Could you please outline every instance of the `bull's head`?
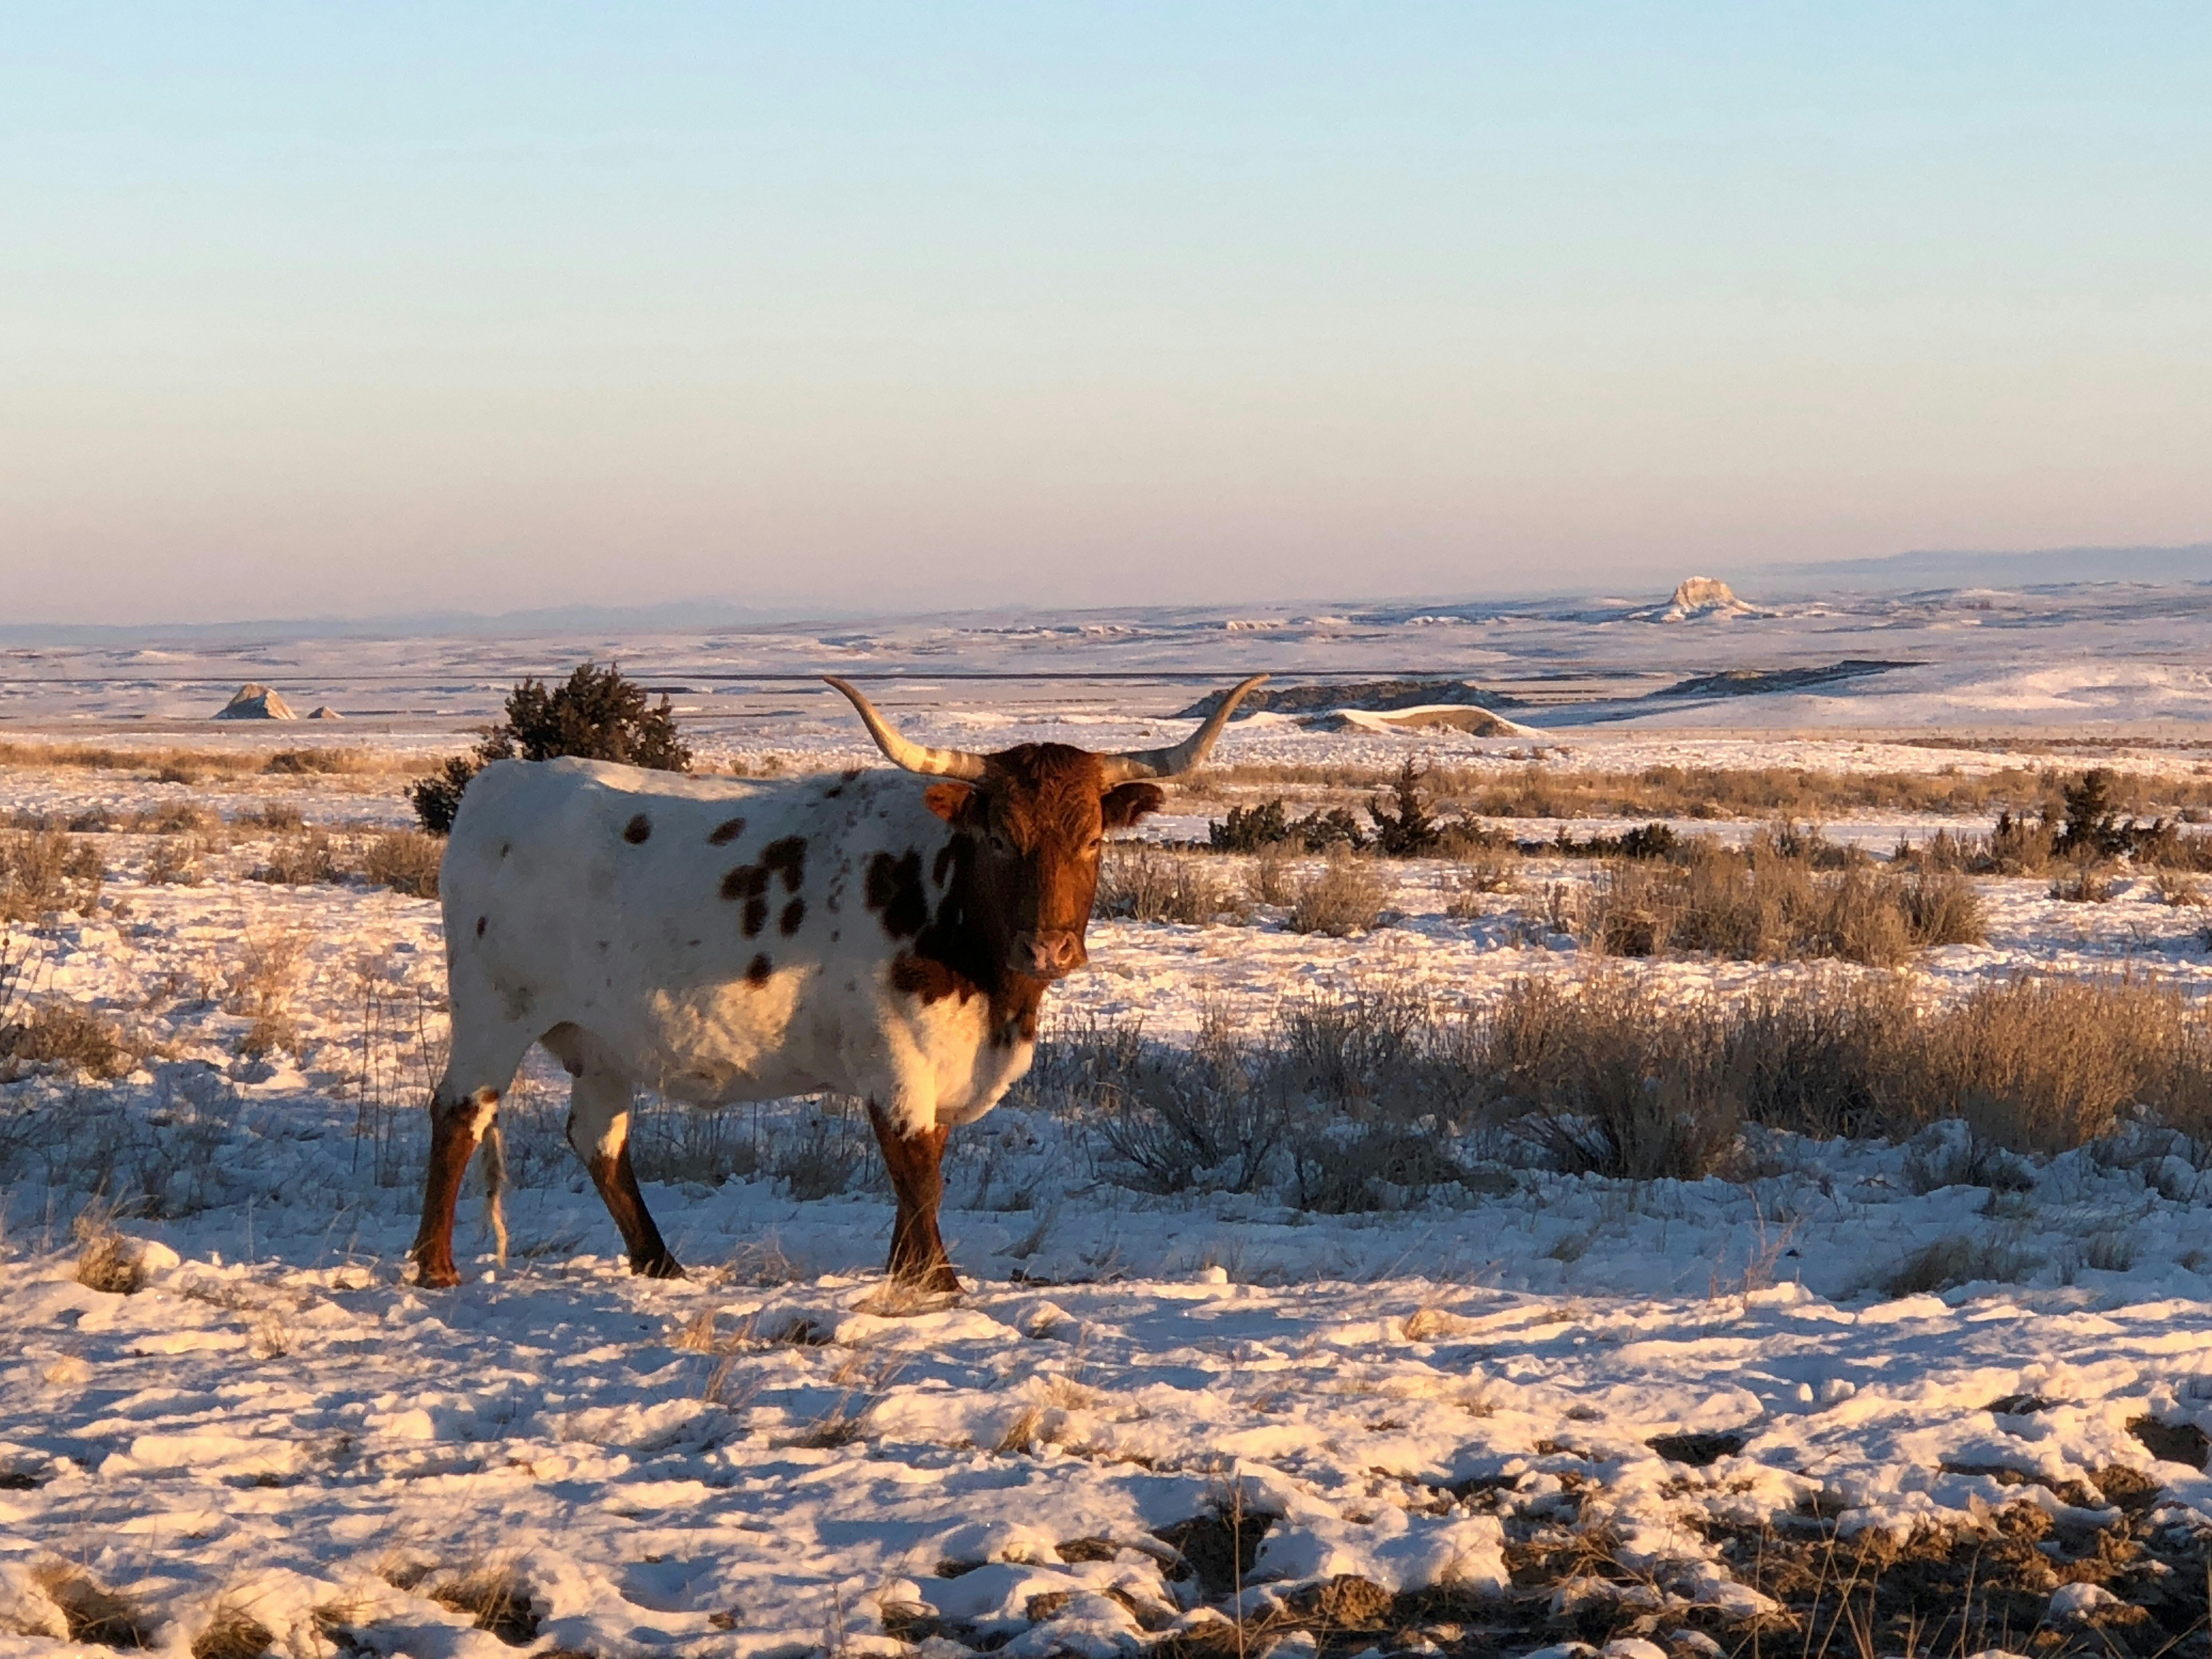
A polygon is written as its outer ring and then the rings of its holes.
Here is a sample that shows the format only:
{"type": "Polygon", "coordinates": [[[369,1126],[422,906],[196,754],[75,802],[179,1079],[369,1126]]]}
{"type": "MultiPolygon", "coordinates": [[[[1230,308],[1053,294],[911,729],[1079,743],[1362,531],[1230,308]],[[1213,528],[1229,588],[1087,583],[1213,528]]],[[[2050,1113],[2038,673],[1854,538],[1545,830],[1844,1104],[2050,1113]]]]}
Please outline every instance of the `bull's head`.
{"type": "Polygon", "coordinates": [[[930,810],[963,833],[959,848],[973,897],[965,919],[987,934],[989,950],[1004,970],[1053,981],[1085,964],[1085,936],[1096,892],[1105,836],[1160,808],[1165,795],[1152,780],[1176,776],[1201,763],[1242,699],[1267,676],[1255,676],[1231,689],[1198,731],[1173,748],[1123,753],[1099,753],[1065,745],[1027,744],[990,754],[926,747],[902,738],[854,685],[836,678],[827,681],[853,703],[885,756],[906,770],[944,779],[924,793],[930,810]]]}

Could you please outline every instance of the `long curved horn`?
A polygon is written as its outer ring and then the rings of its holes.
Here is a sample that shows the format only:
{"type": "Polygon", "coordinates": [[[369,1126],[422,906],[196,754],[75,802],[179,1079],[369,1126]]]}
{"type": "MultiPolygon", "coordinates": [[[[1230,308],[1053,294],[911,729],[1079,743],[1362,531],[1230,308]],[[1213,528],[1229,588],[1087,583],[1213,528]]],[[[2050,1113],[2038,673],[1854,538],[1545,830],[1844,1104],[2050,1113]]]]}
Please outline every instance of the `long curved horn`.
{"type": "Polygon", "coordinates": [[[1249,677],[1229,690],[1200,729],[1182,743],[1170,748],[1101,755],[1104,781],[1109,785],[1133,780],[1171,777],[1189,771],[1200,764],[1244,696],[1269,677],[1264,674],[1249,677]]]}
{"type": "Polygon", "coordinates": [[[963,750],[931,748],[906,739],[879,714],[858,689],[840,678],[824,677],[825,682],[843,695],[853,704],[884,755],[896,765],[916,774],[945,776],[963,781],[973,781],[983,777],[988,765],[984,756],[963,750]]]}

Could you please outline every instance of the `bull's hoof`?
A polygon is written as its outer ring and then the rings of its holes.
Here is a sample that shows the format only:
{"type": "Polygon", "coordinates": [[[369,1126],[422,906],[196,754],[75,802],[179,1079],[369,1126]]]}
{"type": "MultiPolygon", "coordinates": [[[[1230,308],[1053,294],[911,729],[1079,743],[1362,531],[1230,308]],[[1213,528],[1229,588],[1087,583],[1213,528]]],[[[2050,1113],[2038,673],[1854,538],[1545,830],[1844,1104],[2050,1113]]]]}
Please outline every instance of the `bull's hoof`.
{"type": "Polygon", "coordinates": [[[418,1287],[443,1289],[459,1286],[463,1282],[459,1270],[449,1256],[441,1261],[425,1256],[417,1256],[418,1271],[416,1282],[418,1287]]]}
{"type": "Polygon", "coordinates": [[[664,1252],[659,1255],[641,1260],[633,1258],[630,1268],[634,1275],[662,1279],[683,1279],[686,1277],[684,1270],[673,1256],[664,1252]]]}

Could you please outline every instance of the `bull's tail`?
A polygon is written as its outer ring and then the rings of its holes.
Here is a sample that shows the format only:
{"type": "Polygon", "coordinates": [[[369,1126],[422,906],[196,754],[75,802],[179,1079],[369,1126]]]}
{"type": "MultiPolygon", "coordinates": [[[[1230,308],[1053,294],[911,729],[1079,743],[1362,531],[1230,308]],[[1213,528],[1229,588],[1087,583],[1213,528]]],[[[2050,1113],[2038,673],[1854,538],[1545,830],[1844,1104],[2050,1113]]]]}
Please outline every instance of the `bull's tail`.
{"type": "Polygon", "coordinates": [[[507,1260],[508,1234],[503,1214],[503,1197],[506,1183],[506,1166],[501,1131],[495,1115],[488,1127],[482,1145],[486,1210],[486,1221],[493,1238],[496,1264],[503,1268],[507,1260]]]}

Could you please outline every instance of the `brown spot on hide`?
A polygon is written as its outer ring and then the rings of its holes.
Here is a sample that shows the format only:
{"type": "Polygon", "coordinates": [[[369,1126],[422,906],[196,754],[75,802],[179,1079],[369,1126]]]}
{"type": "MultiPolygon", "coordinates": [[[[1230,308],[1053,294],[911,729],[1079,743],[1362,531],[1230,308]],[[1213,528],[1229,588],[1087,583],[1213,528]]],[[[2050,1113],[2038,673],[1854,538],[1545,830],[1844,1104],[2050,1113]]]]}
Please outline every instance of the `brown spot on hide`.
{"type": "Polygon", "coordinates": [[[757,988],[765,986],[769,981],[772,969],[770,958],[763,952],[754,956],[747,968],[745,976],[748,984],[757,988]]]}
{"type": "Polygon", "coordinates": [[[926,1006],[951,996],[963,1003],[980,993],[980,988],[965,976],[943,963],[902,951],[893,960],[890,972],[890,984],[895,991],[919,998],[926,1006]]]}
{"type": "Polygon", "coordinates": [[[757,866],[744,865],[734,867],[725,875],[720,884],[720,893],[723,899],[734,901],[742,898],[757,898],[765,894],[768,884],[768,872],[757,866]]]}
{"type": "Polygon", "coordinates": [[[793,836],[781,838],[770,843],[761,851],[759,863],[764,870],[781,875],[786,893],[796,893],[803,883],[806,842],[804,837],[793,836]]]}
{"type": "Polygon", "coordinates": [[[756,896],[746,901],[743,920],[743,932],[745,938],[756,937],[766,924],[769,910],[769,902],[764,896],[756,896]]]}
{"type": "Polygon", "coordinates": [[[481,938],[485,934],[488,921],[488,918],[484,916],[479,916],[475,925],[475,933],[477,937],[481,938]]]}
{"type": "Polygon", "coordinates": [[[648,817],[642,812],[631,817],[623,831],[623,839],[633,845],[643,844],[652,834],[652,826],[648,817]]]}
{"type": "Polygon", "coordinates": [[[743,834],[747,822],[743,817],[733,817],[719,824],[710,834],[708,839],[710,845],[718,846],[726,845],[743,834]]]}
{"type": "Polygon", "coordinates": [[[870,861],[866,876],[866,902],[869,909],[879,912],[885,932],[894,939],[915,936],[928,921],[927,902],[922,890],[919,850],[910,849],[896,858],[886,853],[877,853],[870,861]]]}
{"type": "Polygon", "coordinates": [[[778,919],[778,925],[781,933],[787,937],[794,933],[802,924],[805,912],[805,903],[803,898],[794,897],[785,905],[778,919]]]}

